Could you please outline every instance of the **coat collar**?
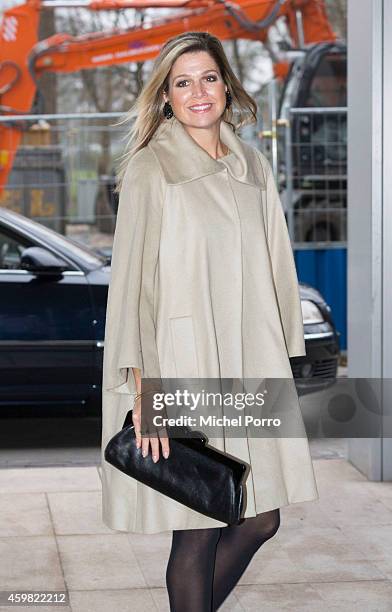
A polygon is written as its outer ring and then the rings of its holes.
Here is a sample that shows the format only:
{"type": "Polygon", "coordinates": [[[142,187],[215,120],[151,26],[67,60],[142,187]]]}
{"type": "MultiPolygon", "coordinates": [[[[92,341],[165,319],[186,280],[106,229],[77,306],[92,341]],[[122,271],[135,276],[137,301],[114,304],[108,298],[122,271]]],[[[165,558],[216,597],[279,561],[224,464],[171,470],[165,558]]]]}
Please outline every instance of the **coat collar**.
{"type": "Polygon", "coordinates": [[[222,120],[220,126],[220,138],[229,148],[231,152],[227,156],[216,160],[207,153],[187,132],[180,121],[174,116],[170,120],[165,119],[158,127],[148,145],[155,154],[162,170],[167,184],[179,184],[198,179],[204,176],[221,172],[227,168],[235,180],[264,188],[264,181],[259,162],[252,147],[246,143],[234,132],[229,124],[222,120]]]}

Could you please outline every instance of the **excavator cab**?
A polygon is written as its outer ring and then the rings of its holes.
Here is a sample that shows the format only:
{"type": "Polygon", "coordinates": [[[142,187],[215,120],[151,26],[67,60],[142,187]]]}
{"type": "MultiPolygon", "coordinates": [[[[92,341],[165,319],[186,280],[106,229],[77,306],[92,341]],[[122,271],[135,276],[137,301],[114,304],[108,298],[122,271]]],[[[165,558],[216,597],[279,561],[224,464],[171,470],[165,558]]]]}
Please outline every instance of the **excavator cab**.
{"type": "Polygon", "coordinates": [[[303,75],[301,85],[297,94],[296,106],[301,107],[345,107],[347,103],[347,71],[346,48],[345,44],[336,42],[332,44],[328,43],[322,43],[313,45],[305,56],[305,60],[303,64],[303,75]]]}
{"type": "Polygon", "coordinates": [[[285,178],[281,186],[283,190],[292,189],[292,194],[290,198],[294,213],[294,241],[299,242],[344,242],[347,237],[346,219],[347,165],[347,56],[345,44],[339,42],[315,44],[309,47],[292,63],[281,94],[279,106],[279,118],[290,119],[285,131],[290,130],[290,148],[286,146],[285,138],[279,143],[282,174],[285,178]]]}
{"type": "Polygon", "coordinates": [[[347,117],[345,109],[347,104],[347,70],[346,47],[342,42],[313,44],[303,56],[293,62],[285,83],[280,102],[279,114],[282,116],[287,108],[304,109],[291,114],[291,139],[293,147],[293,174],[294,182],[299,183],[304,176],[308,181],[312,177],[322,176],[326,178],[335,175],[342,177],[346,175],[347,151],[347,117]],[[305,108],[312,108],[311,112],[307,113],[305,108]]]}

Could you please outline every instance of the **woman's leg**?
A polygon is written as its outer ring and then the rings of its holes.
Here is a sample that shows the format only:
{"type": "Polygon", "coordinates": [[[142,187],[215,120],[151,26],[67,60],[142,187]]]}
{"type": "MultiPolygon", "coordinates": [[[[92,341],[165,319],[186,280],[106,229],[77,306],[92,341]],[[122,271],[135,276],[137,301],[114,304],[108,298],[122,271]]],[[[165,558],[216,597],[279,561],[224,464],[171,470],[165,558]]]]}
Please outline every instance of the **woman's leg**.
{"type": "Polygon", "coordinates": [[[172,545],[166,572],[166,581],[168,592],[171,612],[211,612],[215,557],[217,544],[221,534],[221,528],[207,528],[207,529],[173,530],[172,545]]]}
{"type": "Polygon", "coordinates": [[[276,533],[280,525],[280,510],[278,508],[273,510],[259,514],[255,517],[248,518],[241,524],[221,528],[221,536],[216,550],[214,579],[213,584],[213,612],[217,610],[235,586],[249,564],[252,558],[261,545],[276,533]]]}

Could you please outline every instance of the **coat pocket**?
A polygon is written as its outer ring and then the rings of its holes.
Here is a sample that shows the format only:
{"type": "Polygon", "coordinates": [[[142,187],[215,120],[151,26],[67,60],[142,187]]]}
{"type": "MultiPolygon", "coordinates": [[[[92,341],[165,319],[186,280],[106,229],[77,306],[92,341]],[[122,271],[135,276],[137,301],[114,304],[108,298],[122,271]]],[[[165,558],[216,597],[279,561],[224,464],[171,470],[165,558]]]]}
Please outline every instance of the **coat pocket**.
{"type": "Polygon", "coordinates": [[[193,377],[197,378],[199,375],[193,320],[192,316],[182,316],[180,317],[174,317],[170,318],[170,322],[171,338],[174,358],[177,378],[182,378],[193,377]]]}

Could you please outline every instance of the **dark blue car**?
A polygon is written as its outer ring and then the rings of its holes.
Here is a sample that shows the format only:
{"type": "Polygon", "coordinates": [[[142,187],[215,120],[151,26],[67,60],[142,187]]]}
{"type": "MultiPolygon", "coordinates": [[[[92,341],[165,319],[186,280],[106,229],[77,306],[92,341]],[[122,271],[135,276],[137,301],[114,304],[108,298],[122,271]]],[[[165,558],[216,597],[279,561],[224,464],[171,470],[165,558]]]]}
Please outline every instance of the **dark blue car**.
{"type": "MultiPolygon", "coordinates": [[[[81,405],[86,414],[100,412],[103,346],[107,292],[110,274],[110,257],[86,247],[8,209],[0,208],[0,405],[81,405]]],[[[300,394],[317,390],[332,383],[336,375],[338,354],[338,335],[334,327],[329,307],[314,288],[300,284],[307,356],[291,359],[300,394]]]]}

